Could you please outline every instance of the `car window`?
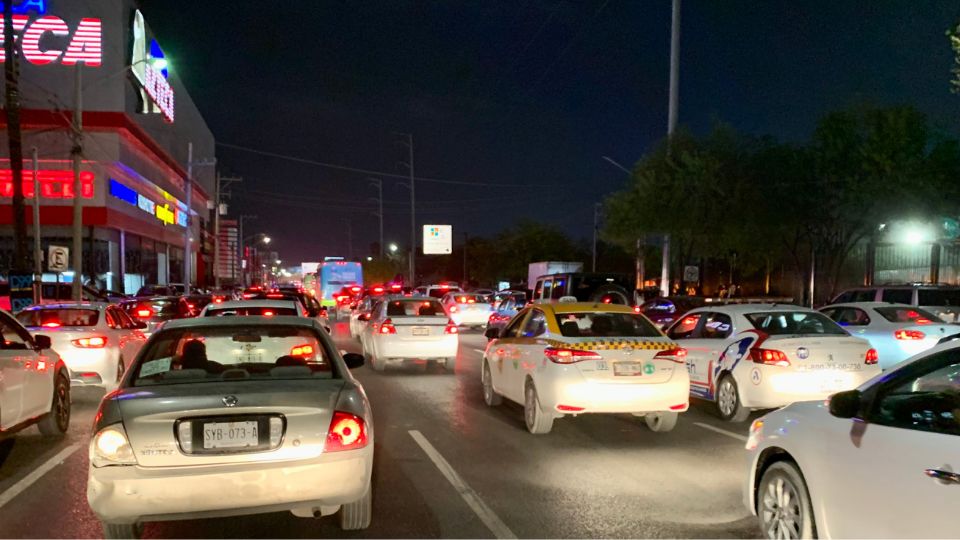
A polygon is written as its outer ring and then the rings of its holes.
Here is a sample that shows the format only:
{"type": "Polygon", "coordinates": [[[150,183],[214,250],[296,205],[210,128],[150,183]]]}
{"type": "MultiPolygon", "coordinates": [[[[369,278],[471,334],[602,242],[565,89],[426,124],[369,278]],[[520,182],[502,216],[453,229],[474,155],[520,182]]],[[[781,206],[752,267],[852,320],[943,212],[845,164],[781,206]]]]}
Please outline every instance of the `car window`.
{"type": "Polygon", "coordinates": [[[546,321],[545,314],[540,310],[534,309],[524,325],[520,333],[521,337],[536,337],[545,333],[546,331],[546,321]]]}
{"type": "Polygon", "coordinates": [[[117,318],[122,322],[123,328],[128,329],[137,329],[137,325],[135,321],[122,309],[114,307],[113,309],[117,318]]]}
{"type": "Polygon", "coordinates": [[[95,309],[57,308],[41,308],[22,311],[15,316],[22,325],[29,327],[46,327],[50,328],[63,327],[76,327],[95,326],[99,319],[99,311],[95,309]]]}
{"type": "Polygon", "coordinates": [[[30,346],[31,341],[28,334],[11,318],[5,314],[0,313],[0,350],[27,350],[30,346]]]}
{"type": "Polygon", "coordinates": [[[960,306],[960,289],[918,289],[918,305],[925,306],[960,306]]]}
{"type": "Polygon", "coordinates": [[[686,315],[672,327],[668,333],[669,337],[673,339],[686,339],[699,337],[699,333],[697,333],[697,329],[703,314],[700,313],[686,315]]]}
{"type": "Polygon", "coordinates": [[[578,313],[564,313],[556,315],[556,320],[564,337],[661,337],[661,333],[642,315],[631,313],[607,312],[580,312],[578,313]]]}
{"type": "Polygon", "coordinates": [[[777,311],[747,314],[746,317],[754,328],[770,335],[848,335],[837,323],[819,312],[797,311],[777,311]]]}
{"type": "Polygon", "coordinates": [[[541,299],[544,286],[544,280],[537,280],[533,294],[533,299],[541,299]]]}
{"type": "Polygon", "coordinates": [[[887,288],[882,291],[882,301],[884,302],[904,304],[913,304],[913,289],[897,289],[887,288]]]}
{"type": "Polygon", "coordinates": [[[117,319],[111,309],[104,310],[105,319],[108,327],[112,329],[121,329],[122,327],[121,323],[117,319]]]}
{"type": "Polygon", "coordinates": [[[852,298],[849,302],[872,302],[876,300],[876,289],[866,289],[864,290],[859,290],[853,291],[852,298]]]}
{"type": "Polygon", "coordinates": [[[559,299],[567,295],[567,278],[554,278],[550,295],[550,298],[555,299],[559,299]]]}
{"type": "Polygon", "coordinates": [[[501,337],[508,338],[515,338],[520,336],[520,330],[525,318],[526,313],[521,313],[514,317],[512,320],[504,330],[501,337]]]}
{"type": "Polygon", "coordinates": [[[292,307],[276,307],[254,306],[248,307],[228,307],[208,308],[204,317],[242,316],[263,316],[267,317],[278,316],[298,316],[299,314],[296,308],[292,307]]]}
{"type": "Polygon", "coordinates": [[[873,309],[888,321],[892,322],[896,322],[920,324],[929,324],[935,321],[940,322],[940,320],[937,316],[926,310],[914,307],[892,307],[885,307],[873,309]]]}
{"type": "Polygon", "coordinates": [[[543,282],[542,296],[541,294],[540,299],[546,299],[551,298],[552,290],[552,279],[548,279],[543,282]]]}
{"type": "Polygon", "coordinates": [[[846,291],[833,299],[830,303],[848,303],[852,301],[855,293],[855,291],[846,291]]]}
{"type": "Polygon", "coordinates": [[[423,300],[412,299],[408,300],[391,300],[387,305],[386,317],[422,317],[445,316],[445,312],[441,304],[435,300],[423,300]]]}
{"type": "Polygon", "coordinates": [[[867,313],[862,309],[850,307],[839,307],[823,311],[824,314],[841,326],[865,326],[870,324],[871,320],[867,313]]]}
{"type": "Polygon", "coordinates": [[[509,311],[514,309],[516,303],[514,298],[509,297],[501,303],[498,309],[500,311],[509,311]]]}
{"type": "Polygon", "coordinates": [[[705,339],[726,339],[732,333],[732,319],[726,314],[717,312],[713,312],[708,314],[701,331],[701,337],[705,339]]]}
{"type": "Polygon", "coordinates": [[[882,389],[878,394],[870,421],[880,424],[903,429],[938,433],[955,436],[960,435],[960,349],[953,349],[919,360],[924,367],[905,379],[896,383],[890,389],[882,389]]]}

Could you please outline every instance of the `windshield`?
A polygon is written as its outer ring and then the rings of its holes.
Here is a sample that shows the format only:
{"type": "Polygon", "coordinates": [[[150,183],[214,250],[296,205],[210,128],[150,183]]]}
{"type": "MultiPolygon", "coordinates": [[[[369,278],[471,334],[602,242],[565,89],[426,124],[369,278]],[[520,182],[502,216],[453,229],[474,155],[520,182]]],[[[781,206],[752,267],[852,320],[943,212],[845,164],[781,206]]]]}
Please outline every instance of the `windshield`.
{"type": "Polygon", "coordinates": [[[556,315],[556,320],[564,337],[660,337],[664,335],[641,315],[628,313],[594,312],[583,312],[581,313],[565,313],[556,315]]]}
{"type": "Polygon", "coordinates": [[[925,310],[913,307],[881,307],[874,310],[890,322],[896,322],[920,324],[928,324],[934,321],[940,322],[939,317],[925,310]]]}
{"type": "Polygon", "coordinates": [[[228,307],[208,308],[204,317],[237,316],[297,316],[298,314],[296,309],[292,307],[275,307],[264,306],[260,307],[228,307]]]}
{"type": "Polygon", "coordinates": [[[746,317],[754,328],[770,335],[848,335],[842,328],[829,318],[817,312],[798,311],[794,312],[788,311],[776,311],[747,314],[746,317]]]}
{"type": "Polygon", "coordinates": [[[95,309],[61,308],[41,308],[20,312],[16,317],[21,324],[28,327],[45,327],[49,328],[95,326],[99,319],[99,310],[95,309]]]}
{"type": "Polygon", "coordinates": [[[417,316],[421,317],[432,316],[445,316],[445,312],[441,304],[434,300],[392,300],[387,305],[387,317],[410,316],[417,316]]]}
{"type": "Polygon", "coordinates": [[[212,382],[227,380],[325,378],[333,378],[338,376],[319,337],[312,329],[292,326],[260,325],[196,327],[161,331],[147,345],[134,366],[133,386],[212,382]]]}

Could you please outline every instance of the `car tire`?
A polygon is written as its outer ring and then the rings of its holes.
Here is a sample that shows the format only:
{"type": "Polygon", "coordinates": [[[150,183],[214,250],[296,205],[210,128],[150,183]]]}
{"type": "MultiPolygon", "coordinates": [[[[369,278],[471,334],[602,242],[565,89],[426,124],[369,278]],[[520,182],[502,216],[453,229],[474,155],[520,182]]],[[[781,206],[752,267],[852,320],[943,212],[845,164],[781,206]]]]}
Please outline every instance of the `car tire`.
{"type": "Polygon", "coordinates": [[[439,362],[442,367],[447,371],[454,371],[456,363],[456,357],[449,357],[443,359],[439,362]]]}
{"type": "Polygon", "coordinates": [[[743,406],[740,400],[738,387],[732,375],[726,374],[720,380],[717,387],[716,400],[716,406],[719,416],[724,420],[730,422],[744,422],[749,416],[751,410],[743,406]]]}
{"type": "Polygon", "coordinates": [[[590,297],[590,302],[601,302],[606,295],[612,298],[612,304],[630,305],[633,303],[632,298],[632,294],[623,287],[613,284],[608,284],[597,288],[590,297]]]}
{"type": "Polygon", "coordinates": [[[486,360],[483,362],[482,381],[483,395],[484,401],[487,406],[494,407],[501,405],[503,400],[502,396],[495,391],[492,384],[492,374],[490,370],[489,364],[486,360]]]}
{"type": "Polygon", "coordinates": [[[649,413],[645,415],[644,419],[647,426],[651,431],[660,433],[672,431],[676,426],[679,414],[677,412],[669,411],[660,411],[662,412],[649,413]]]}
{"type": "Polygon", "coordinates": [[[370,360],[370,364],[375,371],[379,372],[383,372],[385,369],[385,362],[377,357],[376,355],[371,353],[369,356],[370,360]]]}
{"type": "Polygon", "coordinates": [[[554,417],[545,413],[542,409],[534,384],[532,382],[528,382],[525,389],[524,410],[524,418],[527,429],[532,434],[546,434],[550,432],[552,428],[554,417]]]}
{"type": "Polygon", "coordinates": [[[789,461],[781,461],[773,464],[765,471],[758,486],[757,497],[757,515],[760,522],[761,535],[765,538],[788,538],[793,539],[816,538],[816,526],[810,497],[804,480],[797,466],[789,461]]]}
{"type": "Polygon", "coordinates": [[[55,379],[50,412],[38,423],[38,427],[41,433],[46,436],[54,436],[61,437],[68,431],[71,412],[70,386],[68,380],[63,375],[57,375],[55,379]]]}
{"type": "Polygon", "coordinates": [[[368,528],[371,522],[372,516],[372,487],[369,482],[365,494],[358,500],[341,506],[338,514],[340,526],[342,530],[360,530],[368,528]]]}
{"type": "Polygon", "coordinates": [[[102,527],[105,539],[137,539],[141,538],[143,531],[143,523],[128,523],[120,524],[103,522],[102,527]]]}

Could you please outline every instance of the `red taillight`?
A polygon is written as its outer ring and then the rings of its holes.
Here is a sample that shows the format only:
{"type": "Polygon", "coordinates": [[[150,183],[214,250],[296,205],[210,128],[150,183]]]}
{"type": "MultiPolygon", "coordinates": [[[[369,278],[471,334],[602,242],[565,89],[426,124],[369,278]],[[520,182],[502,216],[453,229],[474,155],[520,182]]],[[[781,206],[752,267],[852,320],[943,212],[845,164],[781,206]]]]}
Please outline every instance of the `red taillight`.
{"type": "Polygon", "coordinates": [[[916,324],[920,325],[927,324],[931,324],[932,322],[931,320],[924,318],[918,318],[913,321],[916,324]]]}
{"type": "Polygon", "coordinates": [[[878,357],[878,353],[876,350],[871,348],[867,352],[865,356],[865,364],[869,365],[873,365],[877,364],[879,359],[878,357]]]}
{"type": "Polygon", "coordinates": [[[223,302],[223,298],[218,297],[214,299],[214,303],[219,304],[223,302]]]}
{"type": "Polygon", "coordinates": [[[148,318],[152,317],[154,313],[151,309],[147,308],[140,308],[136,310],[136,315],[141,318],[148,318]]]}
{"type": "Polygon", "coordinates": [[[361,292],[362,288],[358,286],[355,286],[350,288],[351,292],[356,293],[357,293],[361,292]]]}
{"type": "Polygon", "coordinates": [[[658,352],[655,356],[655,359],[666,360],[672,361],[677,363],[684,364],[687,356],[687,350],[683,348],[673,348],[658,352]]]}
{"type": "Polygon", "coordinates": [[[292,356],[312,356],[314,353],[314,347],[310,344],[302,344],[304,345],[299,345],[292,348],[290,354],[292,356]]]}
{"type": "Polygon", "coordinates": [[[583,407],[580,407],[560,404],[556,406],[556,410],[563,412],[579,412],[585,410],[583,407]]]}
{"type": "Polygon", "coordinates": [[[925,334],[923,332],[915,330],[911,330],[899,329],[894,332],[894,337],[898,340],[921,340],[925,338],[925,334]]]}
{"type": "Polygon", "coordinates": [[[46,322],[41,325],[42,327],[49,328],[56,328],[61,326],[61,324],[57,322],[46,322]]]}
{"type": "Polygon", "coordinates": [[[634,313],[640,313],[641,311],[641,310],[640,306],[634,306],[633,309],[634,313]]]}
{"type": "Polygon", "coordinates": [[[689,403],[682,403],[684,404],[679,404],[668,407],[673,411],[685,411],[689,407],[689,403]]]}
{"type": "Polygon", "coordinates": [[[333,416],[327,436],[324,452],[332,452],[350,450],[362,448],[366,446],[368,441],[365,422],[361,417],[346,412],[336,411],[333,416]]]}
{"type": "Polygon", "coordinates": [[[266,317],[271,317],[275,315],[276,314],[272,311],[270,310],[266,310],[264,311],[263,311],[262,315],[266,317]]]}
{"type": "Polygon", "coordinates": [[[548,347],[543,351],[546,358],[555,363],[560,364],[570,364],[588,360],[598,360],[602,358],[601,355],[594,351],[588,350],[567,349],[561,348],[548,347]]]}
{"type": "Polygon", "coordinates": [[[89,337],[72,340],[73,345],[80,348],[102,348],[106,346],[107,338],[102,336],[92,336],[94,337],[89,337]]]}
{"type": "Polygon", "coordinates": [[[242,297],[245,299],[249,299],[254,297],[255,295],[251,293],[243,293],[242,297]]]}
{"type": "Polygon", "coordinates": [[[275,293],[270,293],[266,295],[267,298],[274,299],[281,299],[283,298],[283,294],[275,293]]]}
{"type": "Polygon", "coordinates": [[[602,302],[606,304],[608,304],[612,303],[612,298],[608,296],[604,296],[602,299],[602,302]]]}
{"type": "Polygon", "coordinates": [[[384,292],[384,288],[379,286],[378,287],[374,287],[373,290],[374,293],[382,293],[384,292]]]}
{"type": "Polygon", "coordinates": [[[350,297],[341,295],[336,297],[336,301],[340,304],[346,303],[348,301],[350,297]]]}
{"type": "Polygon", "coordinates": [[[397,284],[393,284],[392,286],[391,284],[391,289],[395,290],[399,290],[403,287],[401,285],[397,284]]]}
{"type": "Polygon", "coordinates": [[[460,333],[458,328],[452,321],[448,321],[444,331],[444,334],[456,334],[460,333]]]}
{"type": "Polygon", "coordinates": [[[191,303],[187,303],[188,307],[192,310],[196,308],[195,304],[191,303]]]}
{"type": "Polygon", "coordinates": [[[391,319],[386,319],[380,326],[378,332],[381,334],[396,334],[397,332],[395,327],[393,324],[391,319]]]}
{"type": "Polygon", "coordinates": [[[453,305],[449,308],[450,313],[454,313],[458,312],[458,310],[457,306],[453,305]]]}
{"type": "Polygon", "coordinates": [[[442,284],[444,285],[440,285],[440,289],[446,290],[450,288],[450,286],[446,284],[442,284]]]}
{"type": "Polygon", "coordinates": [[[785,353],[779,350],[755,348],[751,350],[750,355],[753,362],[784,367],[791,365],[785,353]]]}

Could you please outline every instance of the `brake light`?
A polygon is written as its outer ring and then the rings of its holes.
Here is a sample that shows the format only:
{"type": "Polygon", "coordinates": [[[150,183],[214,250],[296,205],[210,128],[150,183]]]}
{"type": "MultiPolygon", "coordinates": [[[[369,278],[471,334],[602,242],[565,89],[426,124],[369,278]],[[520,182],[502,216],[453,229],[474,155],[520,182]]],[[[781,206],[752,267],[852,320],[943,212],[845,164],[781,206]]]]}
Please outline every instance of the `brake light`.
{"type": "Polygon", "coordinates": [[[379,286],[373,288],[374,293],[380,293],[384,292],[384,288],[379,286]]]}
{"type": "Polygon", "coordinates": [[[920,331],[916,330],[911,330],[899,329],[894,332],[894,337],[898,340],[921,340],[926,337],[924,333],[920,331]]]}
{"type": "Polygon", "coordinates": [[[453,305],[451,307],[450,305],[449,311],[452,313],[456,313],[459,311],[457,307],[458,306],[453,305]]]}
{"type": "Polygon", "coordinates": [[[556,364],[570,364],[588,360],[598,360],[602,358],[600,354],[594,351],[588,350],[569,349],[561,348],[547,347],[544,351],[545,357],[556,364]]]}
{"type": "Polygon", "coordinates": [[[361,287],[357,286],[354,286],[350,288],[351,292],[355,293],[359,293],[362,290],[361,287]]]}
{"type": "Polygon", "coordinates": [[[561,412],[579,412],[585,410],[583,407],[580,407],[560,404],[556,406],[557,410],[561,412]]]}
{"type": "Polygon", "coordinates": [[[602,302],[606,304],[608,304],[612,303],[612,298],[608,296],[604,296],[602,299],[602,302]]]}
{"type": "Polygon", "coordinates": [[[444,331],[444,334],[458,334],[459,330],[457,326],[452,322],[454,321],[448,321],[444,331]]]}
{"type": "Polygon", "coordinates": [[[395,290],[399,290],[403,287],[401,285],[397,284],[393,284],[392,286],[391,284],[391,289],[395,290]]]}
{"type": "Polygon", "coordinates": [[[281,299],[283,298],[283,294],[277,293],[268,293],[265,297],[272,299],[281,299]]]}
{"type": "Polygon", "coordinates": [[[147,308],[140,308],[136,310],[136,315],[141,318],[147,318],[152,317],[154,313],[151,309],[147,308]]]}
{"type": "Polygon", "coordinates": [[[865,364],[870,365],[876,365],[879,359],[877,350],[872,348],[867,351],[865,358],[865,364]]]}
{"type": "Polygon", "coordinates": [[[924,318],[919,318],[912,321],[916,324],[920,325],[927,324],[931,324],[932,322],[931,320],[924,318]]]}
{"type": "Polygon", "coordinates": [[[44,323],[40,326],[47,328],[56,328],[61,326],[61,324],[57,322],[46,322],[48,323],[44,323]]]}
{"type": "Polygon", "coordinates": [[[341,304],[345,303],[349,298],[349,296],[346,296],[340,295],[336,297],[337,302],[341,304]]]}
{"type": "Polygon", "coordinates": [[[657,353],[654,358],[661,360],[667,360],[675,362],[675,363],[684,364],[687,356],[687,350],[683,348],[671,348],[673,349],[664,350],[657,353]]]}
{"type": "Polygon", "coordinates": [[[391,319],[387,319],[381,324],[378,332],[381,334],[397,334],[396,329],[393,324],[391,319]]]}
{"type": "Polygon", "coordinates": [[[450,288],[450,286],[446,284],[439,285],[441,289],[446,290],[450,288]]]}
{"type": "Polygon", "coordinates": [[[266,311],[263,311],[262,315],[266,317],[270,317],[274,316],[275,313],[273,311],[269,310],[264,310],[266,311]]]}
{"type": "Polygon", "coordinates": [[[750,355],[753,362],[764,364],[784,367],[791,365],[785,353],[779,350],[769,349],[755,348],[751,350],[750,355]]]}
{"type": "Polygon", "coordinates": [[[94,336],[92,337],[81,338],[70,341],[74,346],[80,348],[104,348],[107,342],[107,338],[102,336],[94,336]]]}
{"type": "Polygon", "coordinates": [[[224,298],[218,297],[214,299],[214,303],[218,304],[223,303],[223,299],[224,298]]]}
{"type": "Polygon", "coordinates": [[[634,313],[641,313],[641,309],[640,306],[634,306],[633,309],[634,313]]]}
{"type": "Polygon", "coordinates": [[[242,295],[244,299],[249,299],[254,297],[255,295],[251,293],[243,293],[243,295],[242,295]]]}
{"type": "Polygon", "coordinates": [[[324,449],[325,452],[332,452],[350,450],[362,448],[366,446],[368,441],[365,422],[362,418],[353,414],[339,411],[335,411],[329,428],[324,449]]]}
{"type": "Polygon", "coordinates": [[[188,307],[192,310],[195,309],[195,304],[191,303],[187,303],[188,307]]]}
{"type": "Polygon", "coordinates": [[[312,356],[314,353],[314,347],[310,344],[302,344],[304,345],[299,345],[292,348],[290,354],[292,356],[312,356]]]}

